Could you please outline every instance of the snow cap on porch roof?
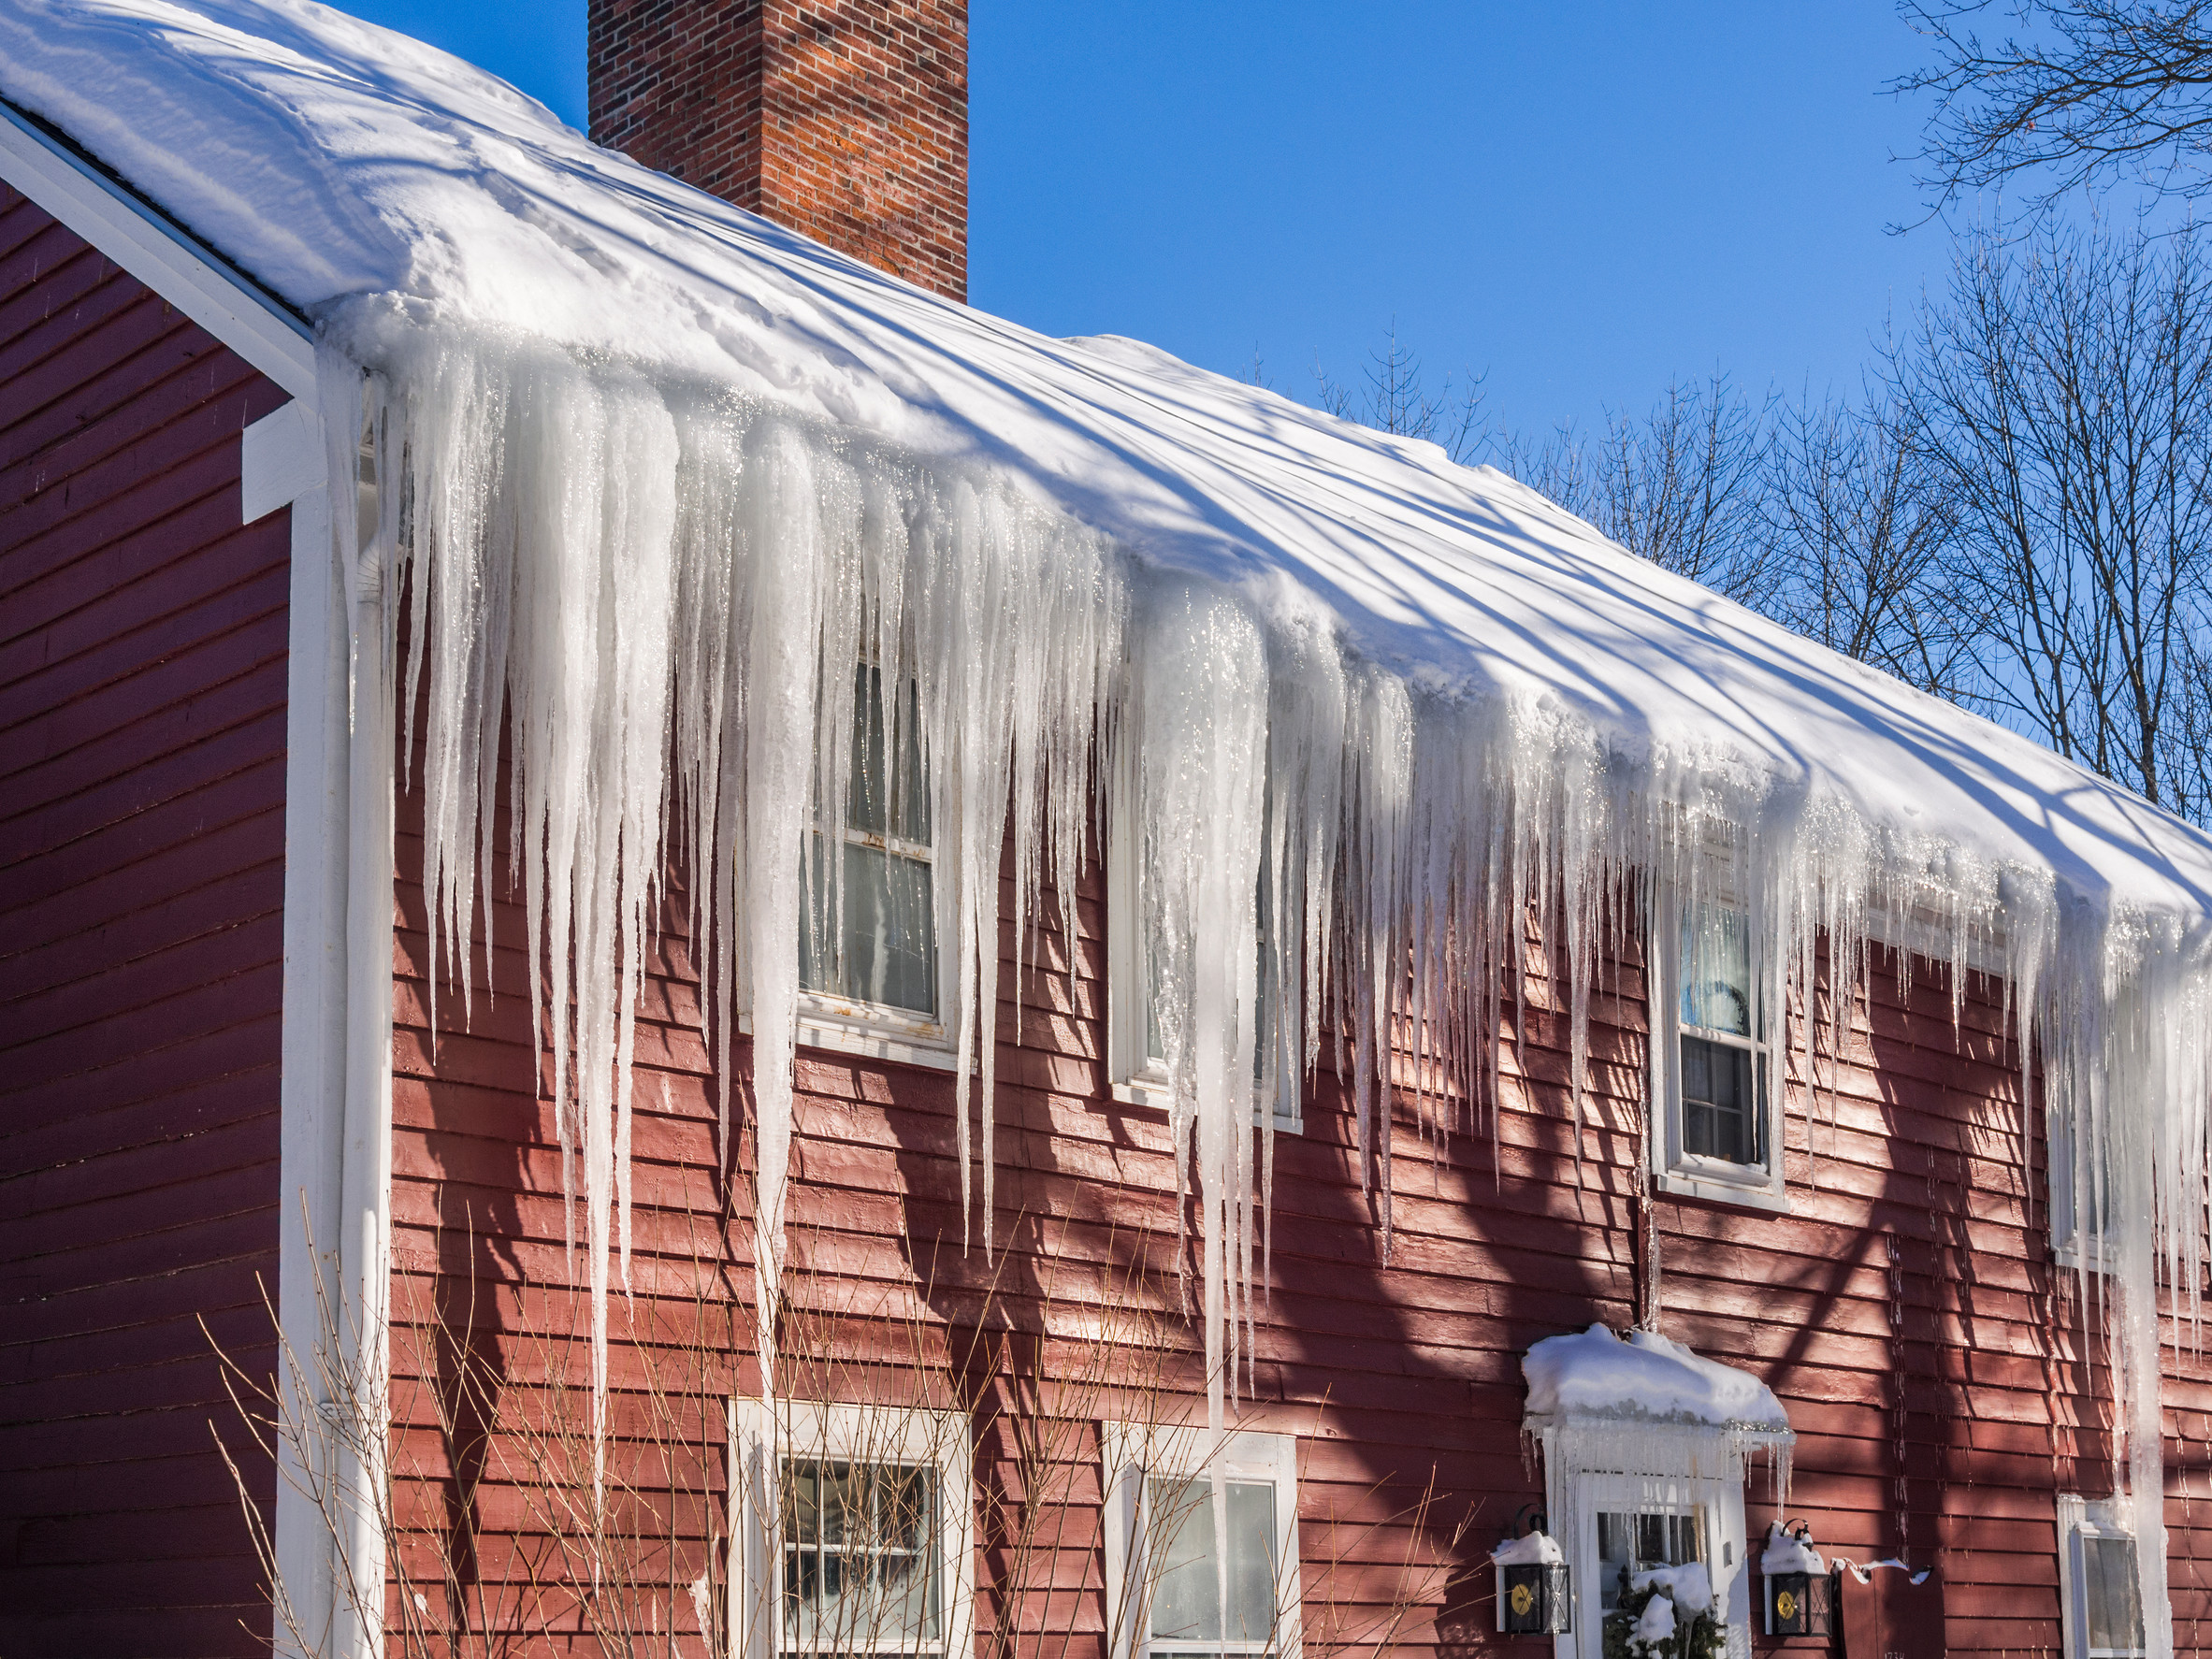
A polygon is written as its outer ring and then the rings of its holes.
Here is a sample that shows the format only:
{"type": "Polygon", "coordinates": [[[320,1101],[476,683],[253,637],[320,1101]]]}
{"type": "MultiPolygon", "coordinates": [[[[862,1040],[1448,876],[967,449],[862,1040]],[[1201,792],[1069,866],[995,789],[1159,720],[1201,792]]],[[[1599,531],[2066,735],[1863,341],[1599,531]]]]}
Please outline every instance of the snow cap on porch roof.
{"type": "Polygon", "coordinates": [[[1511,702],[1519,721],[1586,730],[1619,767],[1682,791],[1783,803],[1798,825],[1840,802],[1879,841],[1986,889],[2012,869],[2083,902],[2199,923],[2212,909],[2212,844],[2163,813],[2036,744],[1805,641],[1637,557],[1497,470],[1455,467],[1434,444],[1375,433],[1120,338],[1055,340],[915,288],[594,145],[514,88],[430,47],[303,0],[0,0],[0,96],[53,125],[197,236],[366,356],[396,327],[512,332],[736,392],[834,427],[864,430],[923,460],[982,463],[1108,537],[1142,563],[1204,577],[1243,596],[1278,628],[1328,636],[1429,699],[1511,702]]]}
{"type": "Polygon", "coordinates": [[[1779,1479],[1796,1440],[1786,1411],[1769,1386],[1747,1371],[1708,1359],[1654,1331],[1631,1330],[1623,1336],[1600,1324],[1533,1343],[1522,1361],[1527,1393],[1523,1431],[1542,1440],[1549,1454],[1575,1469],[1642,1475],[1742,1478],[1747,1459],[1763,1450],[1774,1461],[1779,1479]]]}

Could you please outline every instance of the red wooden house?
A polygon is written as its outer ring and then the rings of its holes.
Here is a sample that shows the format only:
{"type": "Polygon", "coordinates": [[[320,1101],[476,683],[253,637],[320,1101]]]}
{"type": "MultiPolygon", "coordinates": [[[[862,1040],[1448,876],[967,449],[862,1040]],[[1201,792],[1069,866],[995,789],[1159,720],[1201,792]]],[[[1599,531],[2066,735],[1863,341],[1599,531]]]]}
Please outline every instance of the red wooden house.
{"type": "Polygon", "coordinates": [[[0,1],[0,1653],[994,1652],[1095,1657],[1605,1649],[1660,1596],[1688,1629],[1701,1567],[1726,1652],[1810,1651],[1760,1566],[1771,1522],[1806,1519],[1849,1604],[1893,1603],[1884,1651],[2149,1654],[2201,1648],[2205,1366],[2197,1350],[2212,845],[2139,801],[1637,564],[1521,487],[1115,341],[1048,342],[965,310],[965,13],[958,0],[592,7],[592,103],[597,151],[517,94],[422,48],[304,4],[0,1]],[[1489,1551],[1537,1509],[1558,1544],[1571,1631],[1514,1635],[1489,1551]]]}

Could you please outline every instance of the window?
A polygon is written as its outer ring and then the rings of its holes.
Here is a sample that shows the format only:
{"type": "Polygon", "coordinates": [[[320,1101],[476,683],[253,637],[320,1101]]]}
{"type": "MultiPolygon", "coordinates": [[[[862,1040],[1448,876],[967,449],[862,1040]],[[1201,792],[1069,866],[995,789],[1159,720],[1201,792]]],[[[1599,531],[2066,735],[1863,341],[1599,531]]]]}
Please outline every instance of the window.
{"type": "Polygon", "coordinates": [[[2076,1115],[2064,1101],[2046,1093],[2046,1114],[2050,1234],[2055,1256],[2066,1266],[2085,1265],[2100,1271],[2111,1241],[2110,1226],[2115,1197],[2112,1139],[2109,1132],[2103,1138],[2097,1166],[2085,1170],[2079,1168],[2076,1115]],[[2077,1218],[2085,1211],[2089,1225],[2085,1231],[2077,1218]]]}
{"type": "Polygon", "coordinates": [[[1209,1659],[1228,1655],[1294,1655],[1300,1650],[1294,1437],[1247,1431],[1227,1435],[1213,1460],[1204,1455],[1209,1437],[1198,1430],[1160,1430],[1107,1424],[1102,1438],[1107,1504],[1107,1580],[1109,1646],[1112,1659],[1209,1659]],[[1218,1471],[1222,1501],[1213,1494],[1218,1471]]]}
{"type": "MultiPolygon", "coordinates": [[[[1554,1496],[1554,1513],[1567,1519],[1557,1534],[1572,1565],[1577,1609],[1574,1635],[1556,1638],[1559,1659],[1603,1659],[1605,1617],[1616,1610],[1636,1572],[1701,1561],[1723,1601],[1722,1612],[1730,1624],[1748,1631],[1749,1612],[1742,1482],[1693,1477],[1665,1477],[1563,1469],[1554,1479],[1570,1487],[1568,1505],[1554,1496]]],[[[1554,1461],[1547,1448],[1547,1477],[1554,1461]]]]}
{"type": "Polygon", "coordinates": [[[1667,928],[1655,927],[1650,963],[1652,1095],[1665,1109],[1653,1115],[1654,1164],[1662,1188],[1685,1194],[1776,1208],[1786,1205],[1777,1147],[1779,1126],[1768,1029],[1771,988],[1755,941],[1754,918],[1741,907],[1718,902],[1677,902],[1664,896],[1657,915],[1673,918],[1667,928]]]}
{"type": "Polygon", "coordinates": [[[1695,1508],[1652,1511],[1624,1508],[1599,1510],[1596,1516],[1596,1584],[1602,1612],[1611,1613],[1618,1609],[1623,1592],[1632,1584],[1635,1574],[1651,1568],[1678,1565],[1705,1559],[1695,1508]]]}
{"type": "Polygon", "coordinates": [[[819,808],[803,858],[805,892],[800,941],[801,1042],[922,1063],[951,1064],[944,1010],[950,1001],[936,948],[931,807],[919,728],[918,687],[909,680],[904,699],[886,699],[880,670],[863,663],[855,671],[848,799],[841,826],[824,825],[819,808]]]}
{"type": "MultiPolygon", "coordinates": [[[[1155,1004],[1157,979],[1146,949],[1137,830],[1124,791],[1118,789],[1108,845],[1107,901],[1109,1061],[1114,1096],[1125,1104],[1166,1107],[1169,1087],[1155,1004]]],[[[1255,1082],[1264,1077],[1271,1056],[1275,1074],[1274,1126],[1279,1132],[1301,1132],[1304,1062],[1303,1033],[1296,1022],[1277,1017],[1267,878],[1264,872],[1258,895],[1260,959],[1256,981],[1261,1019],[1255,1048],[1255,1082]]]]}
{"type": "Polygon", "coordinates": [[[2147,1652],[2137,1572],[2136,1545],[2125,1499],[2090,1502],[2075,1494],[2062,1494],[2058,1498],[2064,1651],[2068,1659],[2131,1659],[2147,1652]]]}
{"type": "Polygon", "coordinates": [[[733,1644],[747,1655],[909,1654],[942,1659],[973,1652],[973,1530],[968,1421],[961,1414],[888,1407],[779,1402],[773,1418],[758,1400],[741,1400],[730,1410],[730,1465],[734,1486],[731,1571],[733,1644]]]}

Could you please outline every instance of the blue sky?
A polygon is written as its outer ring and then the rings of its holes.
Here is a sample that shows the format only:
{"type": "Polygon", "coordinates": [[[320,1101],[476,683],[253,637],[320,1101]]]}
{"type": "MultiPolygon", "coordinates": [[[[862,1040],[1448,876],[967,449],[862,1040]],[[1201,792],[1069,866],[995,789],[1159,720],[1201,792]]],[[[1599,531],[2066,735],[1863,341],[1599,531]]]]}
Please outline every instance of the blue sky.
{"type": "MultiPolygon", "coordinates": [[[[1124,332],[1224,372],[1248,369],[1256,353],[1275,385],[1310,397],[1315,361],[1350,379],[1393,321],[1431,373],[1486,370],[1493,415],[1529,428],[1647,404],[1670,378],[1726,368],[1751,388],[1851,387],[1889,316],[1902,319],[1949,259],[1942,225],[1892,236],[1887,227],[1920,215],[1908,163],[1922,112],[1880,89],[1918,59],[1920,44],[1883,0],[1823,6],[1591,0],[1574,7],[1374,0],[1358,7],[1292,0],[1092,6],[971,0],[973,301],[1051,334],[1124,332]]],[[[585,96],[582,0],[355,0],[346,9],[431,40],[505,76],[582,125],[585,96]]]]}

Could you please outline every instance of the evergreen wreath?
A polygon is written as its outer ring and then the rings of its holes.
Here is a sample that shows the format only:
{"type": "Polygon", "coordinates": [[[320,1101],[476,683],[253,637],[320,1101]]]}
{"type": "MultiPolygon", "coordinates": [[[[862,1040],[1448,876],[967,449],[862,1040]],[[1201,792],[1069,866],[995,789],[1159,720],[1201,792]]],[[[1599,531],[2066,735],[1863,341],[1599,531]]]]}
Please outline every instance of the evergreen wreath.
{"type": "Polygon", "coordinates": [[[1667,1593],[1655,1583],[1641,1589],[1622,1589],[1617,1610],[1606,1616],[1603,1627],[1603,1659],[1725,1659],[1727,1647],[1725,1623],[1716,1618],[1712,1609],[1689,1616],[1677,1605],[1674,1637],[1655,1643],[1635,1642],[1630,1634],[1652,1598],[1667,1593]]]}

